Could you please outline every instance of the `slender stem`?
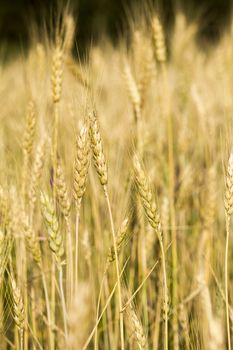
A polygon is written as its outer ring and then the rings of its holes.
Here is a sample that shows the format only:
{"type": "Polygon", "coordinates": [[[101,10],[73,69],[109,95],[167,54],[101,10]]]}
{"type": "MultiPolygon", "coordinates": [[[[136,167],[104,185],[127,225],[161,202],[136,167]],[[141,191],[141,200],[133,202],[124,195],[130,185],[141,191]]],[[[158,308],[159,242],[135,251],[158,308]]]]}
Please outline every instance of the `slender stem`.
{"type": "Polygon", "coordinates": [[[28,292],[27,273],[27,259],[25,238],[23,241],[23,279],[24,297],[24,301],[25,317],[25,321],[24,338],[24,350],[28,350],[28,292]]]}
{"type": "MultiPolygon", "coordinates": [[[[163,296],[162,295],[162,289],[160,288],[159,287],[157,300],[156,305],[156,307],[155,312],[156,310],[155,317],[154,327],[153,336],[153,350],[158,350],[159,342],[160,325],[161,311],[161,305],[163,296]]],[[[160,273],[161,275],[161,270],[160,273]]]]}
{"type": "MultiPolygon", "coordinates": [[[[31,315],[32,323],[32,333],[37,340],[37,330],[36,323],[35,306],[35,291],[34,287],[32,287],[31,294],[31,311],[32,317],[31,315]]],[[[33,340],[33,350],[36,350],[35,342],[33,340]]]]}
{"type": "Polygon", "coordinates": [[[68,338],[67,321],[67,317],[66,306],[64,294],[63,285],[63,270],[61,266],[59,269],[59,281],[60,289],[61,299],[63,315],[64,328],[66,343],[67,343],[68,338]]]}
{"type": "MultiPolygon", "coordinates": [[[[57,161],[57,155],[58,133],[58,103],[54,103],[54,119],[53,140],[52,149],[53,171],[53,197],[55,208],[56,210],[56,185],[57,161]]],[[[52,265],[52,269],[51,290],[51,320],[53,325],[55,326],[56,318],[55,313],[56,315],[56,265],[54,257],[53,256],[52,265]]],[[[53,336],[52,340],[51,349],[54,350],[55,348],[55,339],[53,336]]]]}
{"type": "MultiPolygon", "coordinates": [[[[96,323],[98,322],[99,314],[100,304],[102,293],[103,288],[106,275],[107,270],[106,268],[101,282],[99,294],[97,303],[96,316],[96,323]]],[[[96,327],[95,335],[95,339],[94,350],[97,350],[98,348],[98,327],[96,327]]]]}
{"type": "Polygon", "coordinates": [[[20,331],[20,350],[23,350],[24,348],[24,339],[23,332],[20,331]]]}
{"type": "Polygon", "coordinates": [[[75,276],[75,287],[74,285],[75,290],[75,294],[76,296],[78,285],[78,276],[79,252],[79,230],[80,212],[80,203],[78,203],[76,210],[76,217],[75,234],[75,272],[74,270],[75,276]]]}
{"type": "Polygon", "coordinates": [[[119,266],[119,262],[117,248],[115,231],[114,226],[112,212],[109,197],[108,193],[107,188],[108,187],[104,186],[104,191],[106,199],[109,214],[111,229],[113,242],[115,258],[115,262],[117,278],[118,284],[117,283],[118,291],[119,310],[120,322],[120,328],[121,346],[121,350],[124,350],[124,330],[123,315],[121,312],[122,306],[121,287],[120,279],[119,266]]]}
{"type": "Polygon", "coordinates": [[[73,256],[73,247],[71,231],[70,219],[70,215],[65,217],[66,228],[67,232],[66,244],[67,256],[67,264],[66,268],[67,278],[69,282],[68,284],[67,282],[67,290],[66,288],[67,296],[67,304],[68,310],[72,304],[73,306],[73,289],[74,291],[73,282],[73,256]]]}
{"type": "Polygon", "coordinates": [[[230,216],[228,215],[226,215],[226,237],[225,256],[225,290],[226,308],[226,314],[227,330],[228,346],[228,350],[231,350],[231,346],[230,329],[229,308],[228,293],[228,254],[229,238],[229,234],[230,216]]]}
{"type": "MultiPolygon", "coordinates": [[[[28,305],[27,284],[27,259],[26,246],[25,239],[23,239],[22,246],[22,260],[23,280],[23,296],[24,300],[25,316],[25,325],[23,341],[24,345],[24,350],[28,350],[28,305]]],[[[29,157],[27,152],[24,152],[23,173],[22,189],[23,209],[25,213],[26,211],[26,185],[28,174],[29,157]]],[[[20,335],[20,343],[21,341],[21,333],[20,335]]]]}
{"type": "MultiPolygon", "coordinates": [[[[51,323],[55,330],[55,326],[56,318],[55,320],[56,308],[56,265],[54,255],[52,258],[52,262],[51,281],[51,323]]],[[[54,350],[55,348],[55,342],[54,329],[52,335],[52,339],[51,350],[54,350]]]]}
{"type": "Polygon", "coordinates": [[[58,103],[55,103],[54,106],[54,121],[53,140],[53,147],[52,151],[53,155],[53,189],[54,201],[56,201],[56,183],[57,165],[57,159],[58,141],[58,126],[59,112],[59,108],[58,103]]]}
{"type": "Polygon", "coordinates": [[[179,348],[178,327],[178,319],[177,310],[178,296],[177,289],[178,285],[177,280],[177,265],[178,261],[177,254],[177,243],[176,222],[175,209],[174,198],[175,178],[174,169],[175,171],[174,162],[174,155],[173,150],[174,146],[173,129],[173,122],[170,107],[170,96],[168,86],[167,73],[167,69],[164,64],[162,67],[163,80],[165,96],[164,105],[164,113],[167,120],[167,126],[168,148],[168,155],[169,177],[169,195],[170,209],[171,229],[172,251],[172,305],[174,312],[172,320],[173,340],[173,346],[174,350],[176,350],[179,348]]]}
{"type": "Polygon", "coordinates": [[[159,240],[161,252],[162,258],[162,268],[163,274],[164,292],[164,312],[165,330],[165,336],[164,349],[167,350],[168,350],[168,295],[166,271],[165,255],[164,250],[163,243],[161,239],[159,240]]]}
{"type": "Polygon", "coordinates": [[[49,341],[50,345],[50,349],[54,348],[53,347],[54,340],[52,339],[54,338],[53,335],[52,328],[51,315],[50,310],[49,299],[47,286],[46,279],[43,270],[41,266],[41,274],[43,287],[45,296],[45,300],[47,313],[48,325],[49,341]]]}

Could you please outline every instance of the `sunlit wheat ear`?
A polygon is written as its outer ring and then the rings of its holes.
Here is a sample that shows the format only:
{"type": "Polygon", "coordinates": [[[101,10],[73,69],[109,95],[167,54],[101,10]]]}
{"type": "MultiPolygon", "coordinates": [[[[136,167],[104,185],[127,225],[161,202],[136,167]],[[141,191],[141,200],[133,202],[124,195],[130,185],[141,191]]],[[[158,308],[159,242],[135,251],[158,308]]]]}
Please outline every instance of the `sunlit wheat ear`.
{"type": "Polygon", "coordinates": [[[9,235],[7,234],[0,228],[0,286],[3,278],[3,277],[8,261],[10,255],[11,241],[9,235]]]}
{"type": "Polygon", "coordinates": [[[26,125],[23,140],[23,149],[24,153],[28,156],[31,154],[32,150],[35,132],[36,120],[36,116],[35,103],[32,101],[30,101],[28,105],[26,119],[26,125]]]}
{"type": "Polygon", "coordinates": [[[62,88],[63,70],[63,52],[60,40],[57,40],[57,43],[55,48],[54,49],[52,61],[52,74],[51,78],[52,88],[52,93],[53,101],[54,103],[58,103],[60,101],[61,97],[62,88]]]}
{"type": "Polygon", "coordinates": [[[5,229],[7,237],[10,239],[12,235],[12,225],[13,227],[12,218],[12,210],[10,206],[10,199],[8,195],[3,191],[2,190],[0,186],[0,209],[1,225],[3,230],[5,229]]]}
{"type": "Polygon", "coordinates": [[[144,33],[138,29],[133,32],[133,59],[135,71],[136,79],[138,90],[140,94],[141,100],[141,105],[143,105],[145,100],[145,96],[150,82],[154,74],[153,54],[152,51],[151,46],[144,33]]]}
{"type": "Polygon", "coordinates": [[[75,23],[74,19],[72,15],[68,14],[68,16],[67,14],[64,21],[65,29],[64,45],[64,52],[69,55],[71,52],[74,44],[75,30],[75,23]]]}
{"type": "Polygon", "coordinates": [[[162,63],[166,62],[167,58],[166,47],[164,35],[163,28],[160,21],[159,17],[156,15],[155,15],[152,20],[152,31],[154,48],[156,60],[159,62],[157,63],[162,63]]]}
{"type": "Polygon", "coordinates": [[[26,240],[27,247],[28,249],[32,255],[33,259],[38,266],[41,266],[41,251],[39,242],[37,238],[33,229],[28,222],[29,221],[25,218],[23,221],[23,227],[24,233],[26,240]]]}
{"type": "Polygon", "coordinates": [[[135,178],[137,187],[142,203],[144,210],[149,222],[151,225],[155,230],[157,234],[159,239],[162,239],[162,234],[160,217],[158,211],[158,209],[155,201],[147,178],[143,169],[137,156],[134,156],[133,162],[134,168],[135,178]]]}
{"type": "Polygon", "coordinates": [[[225,202],[225,208],[226,214],[229,218],[232,215],[233,211],[233,154],[232,152],[229,158],[228,165],[226,173],[226,177],[225,194],[225,199],[224,204],[225,202]]]}
{"type": "Polygon", "coordinates": [[[79,206],[86,189],[86,183],[88,171],[90,160],[90,141],[89,137],[88,128],[86,124],[84,124],[81,129],[78,136],[76,146],[76,153],[74,165],[74,176],[73,193],[76,205],[77,206],[79,206]]]}
{"type": "Polygon", "coordinates": [[[130,303],[125,310],[127,317],[127,325],[129,329],[129,330],[138,346],[140,350],[145,350],[148,348],[147,343],[147,339],[144,332],[141,322],[136,313],[132,305],[130,303]]]}
{"type": "Polygon", "coordinates": [[[141,98],[139,90],[136,82],[132,74],[129,64],[126,63],[124,69],[124,76],[125,82],[129,96],[131,102],[134,110],[135,117],[137,120],[140,116],[141,112],[141,98]]]}
{"type": "Polygon", "coordinates": [[[35,204],[37,196],[37,194],[39,183],[41,177],[44,164],[45,156],[45,141],[42,141],[38,146],[35,153],[35,159],[33,164],[32,167],[31,177],[29,187],[28,195],[31,208],[33,208],[35,204]]]}
{"type": "Polygon", "coordinates": [[[17,285],[15,280],[13,276],[11,274],[10,278],[12,290],[13,302],[13,317],[16,325],[20,333],[21,338],[23,335],[24,328],[25,324],[25,313],[22,296],[20,290],[17,285]]]}
{"type": "Polygon", "coordinates": [[[55,182],[56,189],[56,194],[57,198],[61,211],[66,219],[69,217],[70,213],[70,206],[71,206],[68,193],[67,187],[65,179],[64,170],[63,172],[62,164],[59,162],[58,161],[56,177],[56,184],[55,182]]]}
{"type": "Polygon", "coordinates": [[[91,144],[93,156],[94,164],[100,180],[101,185],[105,186],[106,184],[107,186],[108,177],[107,166],[105,158],[103,151],[103,148],[101,136],[99,128],[99,125],[95,112],[93,112],[89,114],[90,124],[90,134],[91,144]]]}
{"type": "MultiPolygon", "coordinates": [[[[121,249],[126,241],[128,236],[128,232],[127,230],[129,221],[127,217],[122,223],[117,233],[116,240],[117,251],[118,253],[122,250],[121,249]]],[[[114,261],[115,259],[115,255],[114,246],[112,246],[109,250],[109,252],[107,260],[110,263],[114,261]]]]}
{"type": "Polygon", "coordinates": [[[60,268],[63,262],[64,250],[63,240],[59,227],[58,221],[56,216],[54,204],[52,200],[45,194],[41,192],[41,196],[40,198],[42,214],[47,230],[49,238],[49,245],[51,250],[54,254],[59,268],[60,268]]]}

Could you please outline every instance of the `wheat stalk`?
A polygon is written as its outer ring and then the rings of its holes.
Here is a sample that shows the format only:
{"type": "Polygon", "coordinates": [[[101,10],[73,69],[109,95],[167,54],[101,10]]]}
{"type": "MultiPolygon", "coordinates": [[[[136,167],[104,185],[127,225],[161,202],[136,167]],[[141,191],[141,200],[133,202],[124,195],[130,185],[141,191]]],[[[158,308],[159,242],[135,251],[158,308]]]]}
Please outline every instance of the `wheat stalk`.
{"type": "Polygon", "coordinates": [[[150,188],[149,182],[143,169],[137,156],[135,154],[133,161],[135,177],[136,184],[142,203],[144,210],[150,224],[155,231],[157,235],[160,246],[161,253],[162,259],[163,277],[164,287],[164,298],[165,330],[165,349],[168,350],[168,293],[167,286],[166,267],[165,256],[163,244],[162,231],[160,217],[157,206],[150,188]]]}
{"type": "Polygon", "coordinates": [[[228,161],[228,165],[226,175],[225,197],[224,204],[225,204],[226,224],[226,236],[225,257],[225,288],[226,310],[227,332],[228,342],[228,349],[230,350],[231,348],[230,326],[229,311],[228,290],[228,256],[229,236],[229,232],[230,218],[233,212],[233,153],[231,153],[228,161]]]}
{"type": "Polygon", "coordinates": [[[103,187],[107,205],[109,216],[112,236],[115,256],[115,262],[116,270],[118,285],[118,299],[119,303],[120,323],[121,350],[124,350],[124,331],[123,316],[121,312],[122,306],[121,288],[120,277],[119,260],[118,258],[117,247],[115,231],[111,206],[107,187],[108,177],[107,167],[105,158],[103,150],[102,138],[100,133],[99,126],[95,112],[89,113],[90,125],[90,135],[92,151],[94,163],[100,182],[103,187]]]}

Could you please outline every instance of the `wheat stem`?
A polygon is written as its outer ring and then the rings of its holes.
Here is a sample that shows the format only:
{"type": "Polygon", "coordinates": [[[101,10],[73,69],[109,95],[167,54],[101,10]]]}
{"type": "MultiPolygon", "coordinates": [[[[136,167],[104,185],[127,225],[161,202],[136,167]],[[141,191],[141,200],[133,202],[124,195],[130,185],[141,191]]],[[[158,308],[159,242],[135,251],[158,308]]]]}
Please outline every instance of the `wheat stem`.
{"type": "Polygon", "coordinates": [[[226,308],[226,313],[227,331],[228,349],[229,350],[231,350],[231,344],[230,327],[229,308],[228,288],[228,258],[229,240],[229,234],[230,216],[228,215],[226,215],[226,236],[225,255],[225,261],[224,265],[225,271],[225,296],[226,304],[225,302],[226,308]]]}
{"type": "Polygon", "coordinates": [[[41,266],[41,274],[43,287],[44,291],[46,307],[47,312],[48,326],[49,339],[50,349],[52,349],[52,345],[54,342],[54,337],[52,329],[50,306],[48,292],[47,284],[44,272],[41,266]]]}
{"type": "Polygon", "coordinates": [[[75,275],[75,294],[77,293],[78,285],[78,274],[79,256],[79,231],[80,213],[80,206],[81,205],[77,206],[76,213],[75,231],[75,267],[74,271],[75,275]]]}
{"type": "Polygon", "coordinates": [[[121,285],[120,280],[119,266],[119,262],[117,248],[116,238],[114,224],[113,219],[111,206],[108,193],[107,187],[108,186],[104,185],[104,192],[107,204],[110,222],[114,249],[115,258],[115,262],[117,278],[118,284],[117,283],[118,289],[118,296],[119,306],[120,324],[120,328],[121,346],[121,350],[124,350],[124,327],[123,314],[121,313],[122,307],[121,285]]]}
{"type": "Polygon", "coordinates": [[[65,299],[63,287],[63,271],[62,266],[60,266],[59,271],[59,282],[61,298],[62,307],[63,315],[63,319],[64,325],[65,337],[66,343],[67,345],[68,337],[67,321],[67,317],[66,306],[65,299]]]}

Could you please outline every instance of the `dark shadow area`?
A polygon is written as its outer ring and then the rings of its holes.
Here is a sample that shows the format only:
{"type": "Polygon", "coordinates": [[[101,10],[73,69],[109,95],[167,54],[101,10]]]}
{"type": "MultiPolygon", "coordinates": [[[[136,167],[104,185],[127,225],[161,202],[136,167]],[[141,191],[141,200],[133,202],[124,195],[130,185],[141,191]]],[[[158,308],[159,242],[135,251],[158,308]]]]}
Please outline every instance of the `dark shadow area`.
{"type": "MultiPolygon", "coordinates": [[[[51,32],[55,25],[56,19],[64,6],[70,7],[78,23],[76,39],[81,53],[91,42],[95,42],[105,32],[115,43],[126,27],[127,15],[131,8],[145,4],[145,1],[139,0],[131,0],[127,1],[121,0],[70,0],[69,2],[60,0],[16,0],[10,1],[4,0],[0,0],[0,41],[5,43],[13,52],[27,47],[31,33],[32,23],[36,22],[37,26],[42,34],[45,27],[51,32]]],[[[187,17],[190,21],[197,19],[199,24],[199,37],[200,41],[214,43],[220,38],[223,31],[227,28],[230,21],[232,9],[232,0],[182,0],[178,1],[168,0],[161,1],[151,0],[150,5],[154,8],[159,10],[163,17],[167,29],[171,29],[174,21],[174,14],[177,8],[181,8],[185,13],[187,17]]]]}

